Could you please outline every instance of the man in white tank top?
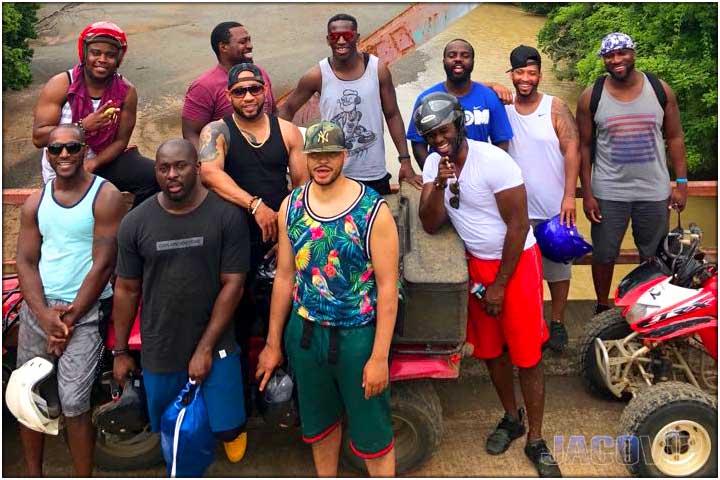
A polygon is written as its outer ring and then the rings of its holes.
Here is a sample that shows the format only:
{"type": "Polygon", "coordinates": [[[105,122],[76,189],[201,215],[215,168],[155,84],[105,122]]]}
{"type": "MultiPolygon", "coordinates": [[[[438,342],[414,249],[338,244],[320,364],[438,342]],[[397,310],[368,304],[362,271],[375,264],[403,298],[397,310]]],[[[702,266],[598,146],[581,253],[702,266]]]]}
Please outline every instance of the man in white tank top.
{"type": "Polygon", "coordinates": [[[423,183],[421,177],[414,172],[408,152],[404,123],[399,110],[389,68],[375,56],[358,51],[357,44],[360,36],[357,31],[357,20],[348,14],[337,14],[329,19],[327,41],[332,51],[332,56],[322,60],[301,77],[296,88],[279,109],[279,117],[291,122],[297,110],[317,92],[320,96],[320,111],[322,119],[332,121],[344,128],[348,158],[343,171],[346,176],[362,182],[382,194],[390,193],[389,178],[385,162],[385,150],[383,136],[383,118],[387,123],[389,132],[396,147],[400,164],[399,181],[408,181],[419,189],[423,183]]]}
{"type": "MultiPolygon", "coordinates": [[[[575,192],[580,168],[579,139],[575,121],[565,102],[558,98],[539,92],[538,86],[542,78],[540,53],[534,48],[521,44],[510,53],[511,66],[510,77],[516,91],[514,103],[505,106],[514,135],[510,142],[509,153],[521,168],[527,192],[529,218],[533,226],[558,214],[567,225],[575,224],[575,192]]],[[[563,323],[569,288],[572,265],[554,262],[543,256],[543,277],[548,283],[552,301],[552,314],[550,328],[551,337],[546,346],[561,352],[567,343],[567,332],[563,323]]]]}

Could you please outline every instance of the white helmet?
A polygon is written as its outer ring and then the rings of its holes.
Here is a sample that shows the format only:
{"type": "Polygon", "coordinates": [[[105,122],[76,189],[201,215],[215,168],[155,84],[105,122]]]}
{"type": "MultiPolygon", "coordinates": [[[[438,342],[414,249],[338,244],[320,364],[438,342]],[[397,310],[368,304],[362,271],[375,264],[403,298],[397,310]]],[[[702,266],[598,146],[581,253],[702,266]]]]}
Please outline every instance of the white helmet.
{"type": "Polygon", "coordinates": [[[57,435],[59,430],[59,419],[61,411],[57,391],[57,380],[53,363],[41,357],[35,357],[24,364],[12,373],[6,388],[6,404],[11,413],[25,426],[35,431],[53,435],[57,435]]]}

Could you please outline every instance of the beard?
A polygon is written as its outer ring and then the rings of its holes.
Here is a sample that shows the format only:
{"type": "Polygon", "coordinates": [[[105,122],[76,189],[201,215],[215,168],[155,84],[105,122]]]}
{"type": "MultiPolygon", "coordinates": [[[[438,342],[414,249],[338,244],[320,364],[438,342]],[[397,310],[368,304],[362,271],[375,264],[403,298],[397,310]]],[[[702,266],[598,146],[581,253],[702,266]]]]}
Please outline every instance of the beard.
{"type": "Polygon", "coordinates": [[[453,72],[453,65],[449,66],[444,63],[443,65],[446,76],[448,80],[454,83],[463,83],[470,80],[474,65],[470,65],[470,67],[464,70],[462,74],[458,75],[453,72]]]}
{"type": "Polygon", "coordinates": [[[635,62],[633,61],[625,64],[626,69],[624,75],[619,75],[614,72],[611,66],[605,65],[606,70],[614,80],[622,82],[626,80],[630,77],[633,72],[635,68],[635,62]]]}
{"type": "Polygon", "coordinates": [[[236,114],[241,118],[245,120],[252,121],[256,120],[259,117],[264,113],[263,111],[262,104],[260,104],[254,114],[248,115],[241,109],[234,108],[236,114]]]}

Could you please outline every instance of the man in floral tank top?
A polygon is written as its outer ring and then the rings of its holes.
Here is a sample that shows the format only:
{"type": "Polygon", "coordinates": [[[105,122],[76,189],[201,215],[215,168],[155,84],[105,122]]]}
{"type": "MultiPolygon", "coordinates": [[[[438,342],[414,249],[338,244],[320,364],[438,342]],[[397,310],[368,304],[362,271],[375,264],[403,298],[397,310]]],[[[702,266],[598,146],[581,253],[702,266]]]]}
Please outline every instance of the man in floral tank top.
{"type": "Polygon", "coordinates": [[[388,355],[397,313],[398,239],[395,223],[384,199],[373,190],[342,175],[342,168],[347,156],[343,130],[333,122],[322,121],[306,129],[305,148],[311,181],[295,190],[283,201],[278,216],[279,245],[277,269],[272,298],[267,344],[259,359],[257,374],[263,390],[274,369],[282,363],[281,336],[289,313],[290,317],[284,336],[289,363],[297,383],[303,440],[312,445],[315,466],[319,476],[337,476],[343,415],[347,415],[351,449],[364,460],[371,476],[389,477],[395,474],[395,456],[390,407],[388,355]]]}

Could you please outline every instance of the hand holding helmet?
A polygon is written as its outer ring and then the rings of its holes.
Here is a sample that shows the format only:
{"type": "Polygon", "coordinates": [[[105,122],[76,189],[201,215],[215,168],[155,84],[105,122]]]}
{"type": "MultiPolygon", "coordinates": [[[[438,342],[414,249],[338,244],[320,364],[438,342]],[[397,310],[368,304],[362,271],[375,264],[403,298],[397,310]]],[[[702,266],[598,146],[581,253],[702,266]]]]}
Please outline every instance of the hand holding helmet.
{"type": "Polygon", "coordinates": [[[540,223],[536,226],[534,231],[537,242],[543,256],[555,262],[562,263],[568,263],[592,251],[592,246],[585,241],[578,231],[576,226],[568,227],[560,221],[560,215],[556,215],[550,219],[540,223]]]}

